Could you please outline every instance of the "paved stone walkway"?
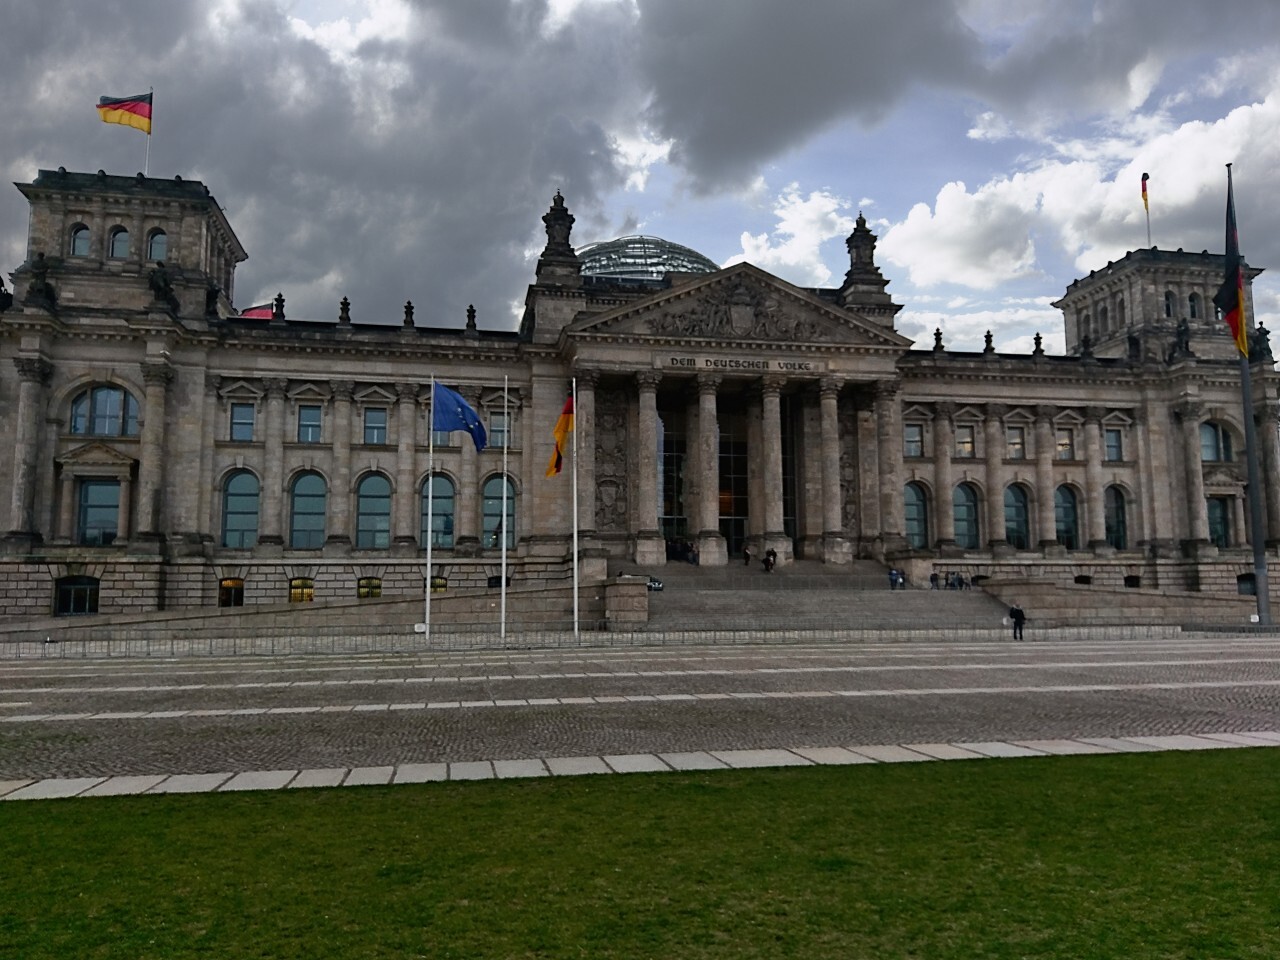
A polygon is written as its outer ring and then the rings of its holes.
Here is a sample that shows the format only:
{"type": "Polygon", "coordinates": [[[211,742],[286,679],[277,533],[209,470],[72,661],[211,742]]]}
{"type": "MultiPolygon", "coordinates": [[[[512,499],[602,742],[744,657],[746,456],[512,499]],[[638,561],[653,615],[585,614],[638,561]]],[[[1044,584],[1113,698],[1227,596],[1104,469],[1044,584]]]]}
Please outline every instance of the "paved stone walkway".
{"type": "Polygon", "coordinates": [[[283,657],[27,660],[0,664],[0,799],[20,799],[381,785],[441,781],[778,766],[873,763],[1280,746],[1280,639],[1249,637],[1184,638],[1139,642],[772,645],[639,650],[510,651],[283,657]]]}

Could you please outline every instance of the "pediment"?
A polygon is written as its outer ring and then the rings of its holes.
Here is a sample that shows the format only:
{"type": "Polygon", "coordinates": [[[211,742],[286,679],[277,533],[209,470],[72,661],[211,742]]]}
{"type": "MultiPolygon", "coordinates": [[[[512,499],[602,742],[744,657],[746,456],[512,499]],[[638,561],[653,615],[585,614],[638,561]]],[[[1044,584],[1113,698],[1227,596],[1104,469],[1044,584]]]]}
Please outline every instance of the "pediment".
{"type": "Polygon", "coordinates": [[[218,395],[224,400],[245,400],[256,401],[263,396],[264,392],[259,385],[244,379],[224,379],[218,390],[218,395]]]}
{"type": "Polygon", "coordinates": [[[87,467],[115,469],[130,468],[135,462],[134,458],[128,456],[101,442],[94,441],[75,448],[56,458],[56,462],[65,467],[87,467]]]}
{"type": "Polygon", "coordinates": [[[599,335],[635,340],[688,341],[785,344],[800,343],[835,346],[846,345],[895,349],[910,348],[911,340],[792,285],[747,263],[738,265],[600,314],[578,320],[565,329],[568,336],[599,335]]]}

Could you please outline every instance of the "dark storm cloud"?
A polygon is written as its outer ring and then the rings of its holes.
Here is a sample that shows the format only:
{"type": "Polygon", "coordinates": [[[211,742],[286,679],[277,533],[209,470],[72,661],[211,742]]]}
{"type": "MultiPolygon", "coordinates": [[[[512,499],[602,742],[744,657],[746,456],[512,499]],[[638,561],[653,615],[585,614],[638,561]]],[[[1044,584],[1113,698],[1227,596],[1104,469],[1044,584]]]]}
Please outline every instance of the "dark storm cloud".
{"type": "Polygon", "coordinates": [[[802,3],[743,3],[738,0],[641,0],[642,68],[655,93],[650,117],[659,133],[673,140],[672,158],[685,166],[701,189],[712,190],[749,181],[760,165],[841,118],[853,116],[870,123],[886,115],[921,84],[971,84],[976,81],[982,45],[946,0],[858,0],[808,0],[802,3]]]}

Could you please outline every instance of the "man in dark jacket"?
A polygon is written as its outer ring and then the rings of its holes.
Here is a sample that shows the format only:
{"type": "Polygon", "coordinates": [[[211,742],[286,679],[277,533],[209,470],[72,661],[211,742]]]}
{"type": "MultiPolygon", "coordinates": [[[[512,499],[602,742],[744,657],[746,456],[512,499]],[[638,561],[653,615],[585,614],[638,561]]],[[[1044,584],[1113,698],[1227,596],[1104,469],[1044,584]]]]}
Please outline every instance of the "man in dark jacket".
{"type": "Polygon", "coordinates": [[[1013,640],[1018,641],[1024,640],[1023,629],[1026,618],[1026,616],[1020,605],[1015,601],[1009,611],[1009,618],[1011,622],[1013,631],[1013,640]]]}

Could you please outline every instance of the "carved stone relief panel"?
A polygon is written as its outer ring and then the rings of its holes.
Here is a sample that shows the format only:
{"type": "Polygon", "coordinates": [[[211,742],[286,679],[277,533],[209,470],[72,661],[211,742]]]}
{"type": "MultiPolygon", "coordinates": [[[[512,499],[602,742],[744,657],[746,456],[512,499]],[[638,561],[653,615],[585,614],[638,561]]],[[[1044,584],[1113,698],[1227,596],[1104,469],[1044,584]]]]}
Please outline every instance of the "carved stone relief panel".
{"type": "MultiPolygon", "coordinates": [[[[623,533],[627,532],[628,498],[628,474],[627,465],[629,392],[622,389],[598,389],[596,393],[595,458],[597,487],[595,529],[601,533],[623,533]]],[[[641,451],[641,460],[655,456],[653,451],[641,451]]]]}
{"type": "Polygon", "coordinates": [[[714,338],[737,340],[770,340],[782,342],[811,341],[821,338],[830,339],[831,331],[815,317],[806,315],[797,305],[784,306],[776,292],[741,282],[731,287],[711,290],[699,298],[675,303],[648,319],[653,333],[668,336],[714,338]]]}

